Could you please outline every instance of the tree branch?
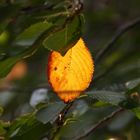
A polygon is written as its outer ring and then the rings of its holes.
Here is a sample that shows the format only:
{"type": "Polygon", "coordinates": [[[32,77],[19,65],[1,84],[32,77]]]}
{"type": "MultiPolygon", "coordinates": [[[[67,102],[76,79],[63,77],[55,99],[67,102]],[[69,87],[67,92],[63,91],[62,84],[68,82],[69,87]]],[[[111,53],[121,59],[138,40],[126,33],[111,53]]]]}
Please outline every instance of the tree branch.
{"type": "Polygon", "coordinates": [[[115,34],[109,41],[105,46],[104,48],[100,50],[98,54],[96,55],[95,59],[95,63],[96,63],[101,60],[104,55],[109,49],[113,47],[113,46],[116,42],[116,40],[117,42],[119,38],[125,33],[137,25],[140,24],[140,17],[136,19],[134,19],[134,20],[129,22],[124,25],[123,25],[117,30],[115,34]]]}
{"type": "Polygon", "coordinates": [[[27,13],[25,14],[30,13],[37,12],[47,10],[52,10],[55,5],[51,5],[53,4],[49,5],[43,5],[31,7],[31,6],[23,8],[21,10],[22,13],[27,13]]]}
{"type": "Polygon", "coordinates": [[[60,127],[64,122],[64,118],[67,114],[69,110],[72,106],[74,102],[74,101],[70,102],[69,102],[63,110],[62,110],[57,118],[57,123],[60,127]]]}
{"type": "MultiPolygon", "coordinates": [[[[37,12],[42,11],[53,10],[53,8],[58,4],[47,4],[45,5],[34,6],[30,7],[32,6],[22,8],[21,11],[21,13],[25,14],[37,12]]],[[[67,6],[69,10],[69,12],[71,15],[75,15],[80,13],[83,8],[83,3],[79,0],[70,0],[68,3],[68,1],[64,3],[67,4],[65,3],[69,4],[67,6]]]]}
{"type": "Polygon", "coordinates": [[[82,140],[80,139],[84,138],[93,132],[102,125],[109,121],[110,120],[117,115],[124,111],[126,109],[120,108],[119,109],[113,112],[113,113],[99,121],[99,122],[89,129],[84,133],[80,136],[79,136],[73,140],[82,140]]]}
{"type": "Polygon", "coordinates": [[[65,117],[72,106],[74,102],[74,101],[70,102],[69,102],[66,106],[59,114],[55,122],[53,123],[57,126],[54,127],[56,127],[56,131],[52,134],[51,138],[49,138],[49,140],[53,140],[59,131],[62,126],[63,126],[64,120],[65,117]]]}
{"type": "MultiPolygon", "coordinates": [[[[102,48],[96,56],[95,59],[95,65],[100,61],[108,50],[113,47],[113,46],[118,40],[122,35],[137,25],[140,24],[140,18],[138,18],[134,20],[127,23],[128,24],[123,25],[117,30],[115,34],[108,42],[103,49],[102,48]]],[[[94,76],[94,77],[90,85],[89,89],[92,87],[93,83],[101,78],[110,71],[111,68],[115,65],[116,65],[116,63],[108,69],[103,72],[98,74],[99,75],[94,76]]]]}

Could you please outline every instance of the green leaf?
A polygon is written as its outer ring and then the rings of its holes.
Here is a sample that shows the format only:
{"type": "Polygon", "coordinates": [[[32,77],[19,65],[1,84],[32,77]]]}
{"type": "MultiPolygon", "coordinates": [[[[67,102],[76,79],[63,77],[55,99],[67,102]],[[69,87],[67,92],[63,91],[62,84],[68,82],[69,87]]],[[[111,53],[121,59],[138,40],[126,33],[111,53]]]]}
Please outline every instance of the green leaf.
{"type": "Polygon", "coordinates": [[[134,88],[140,84],[140,78],[138,78],[127,82],[126,85],[127,88],[130,89],[134,88]]]}
{"type": "Polygon", "coordinates": [[[21,36],[18,37],[16,41],[18,41],[19,44],[17,45],[30,45],[32,46],[26,49],[20,53],[19,53],[16,55],[7,57],[6,59],[0,61],[0,78],[2,78],[6,76],[11,70],[14,65],[19,61],[26,58],[31,56],[37,51],[40,46],[39,41],[43,38],[44,38],[43,34],[41,37],[41,35],[44,31],[46,34],[50,31],[49,30],[52,26],[52,24],[46,22],[42,23],[38,23],[30,27],[30,29],[22,33],[21,36]],[[38,40],[38,45],[36,46],[35,44],[38,40]],[[40,29],[39,26],[42,26],[40,29]],[[40,38],[39,39],[39,40],[36,39],[40,38]]]}
{"type": "Polygon", "coordinates": [[[16,63],[17,62],[23,57],[17,56],[13,57],[11,57],[3,61],[0,61],[0,78],[2,78],[6,76],[10,71],[12,68],[16,63]]]}
{"type": "Polygon", "coordinates": [[[95,91],[91,92],[87,92],[87,95],[92,98],[95,99],[96,99],[103,102],[109,103],[114,105],[118,105],[119,104],[125,100],[126,100],[124,93],[119,92],[105,91],[95,91]]]}
{"type": "Polygon", "coordinates": [[[95,99],[102,102],[108,103],[114,105],[120,106],[127,109],[132,109],[138,107],[140,105],[140,101],[139,94],[137,94],[137,89],[140,87],[138,86],[139,87],[134,87],[134,88],[129,90],[124,93],[125,92],[120,92],[104,91],[97,91],[89,92],[87,93],[88,97],[93,98],[91,99],[95,99]]]}
{"type": "Polygon", "coordinates": [[[61,53],[61,54],[65,54],[67,50],[71,48],[76,42],[80,37],[81,35],[81,31],[82,21],[80,16],[75,17],[70,23],[69,23],[65,25],[65,28],[57,32],[54,32],[45,39],[43,43],[44,47],[50,50],[57,51],[61,53]]]}
{"type": "Polygon", "coordinates": [[[51,127],[50,123],[45,125],[38,121],[36,119],[34,115],[35,114],[29,114],[24,116],[23,116],[14,121],[11,125],[7,133],[7,138],[11,140],[24,140],[28,139],[39,140],[41,137],[42,136],[48,132],[46,131],[49,131],[51,127]]]}
{"type": "Polygon", "coordinates": [[[99,101],[96,102],[91,106],[96,107],[104,107],[109,105],[110,104],[105,102],[99,101]]]}
{"type": "Polygon", "coordinates": [[[65,106],[66,105],[62,102],[54,102],[56,103],[51,103],[47,105],[47,107],[40,109],[36,114],[36,116],[37,120],[38,120],[43,123],[45,124],[49,122],[50,121],[52,121],[56,119],[59,114],[65,106]]]}
{"type": "Polygon", "coordinates": [[[34,47],[31,47],[25,51],[20,54],[10,57],[6,58],[8,59],[2,60],[0,62],[0,78],[2,78],[6,76],[11,70],[14,65],[19,61],[28,57],[34,54],[38,48],[36,46],[32,46],[34,47]]]}
{"type": "Polygon", "coordinates": [[[135,114],[138,119],[140,119],[140,107],[138,107],[131,110],[135,113],[135,114]]]}
{"type": "Polygon", "coordinates": [[[8,127],[9,129],[10,123],[8,122],[0,121],[0,136],[4,136],[6,134],[8,127]]]}
{"type": "Polygon", "coordinates": [[[52,24],[45,21],[46,22],[40,22],[33,25],[32,25],[20,34],[16,39],[14,43],[16,44],[14,45],[25,46],[29,46],[33,45],[40,35],[45,31],[49,29],[52,25],[52,24]]]}
{"type": "Polygon", "coordinates": [[[139,107],[140,105],[140,85],[138,82],[138,86],[136,83],[135,86],[136,87],[132,87],[134,88],[127,90],[129,91],[126,91],[125,95],[127,99],[127,100],[121,103],[121,106],[126,107],[124,108],[131,109],[133,112],[133,109],[139,107]]]}
{"type": "Polygon", "coordinates": [[[81,116],[73,117],[73,115],[70,119],[70,117],[65,120],[64,125],[60,128],[58,132],[55,136],[54,140],[73,140],[77,139],[81,136],[85,134],[95,125],[96,125],[97,122],[102,119],[108,115],[113,111],[111,110],[106,110],[106,108],[102,108],[98,109],[90,109],[83,114],[79,115],[81,116]]]}

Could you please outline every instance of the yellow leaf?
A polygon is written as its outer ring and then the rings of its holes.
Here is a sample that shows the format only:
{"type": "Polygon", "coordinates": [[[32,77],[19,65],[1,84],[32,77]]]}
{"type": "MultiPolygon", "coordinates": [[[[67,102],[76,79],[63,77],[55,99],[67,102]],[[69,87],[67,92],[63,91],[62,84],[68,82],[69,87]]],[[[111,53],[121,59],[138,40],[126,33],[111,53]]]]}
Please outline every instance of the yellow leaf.
{"type": "Polygon", "coordinates": [[[48,79],[53,89],[57,94],[64,102],[68,102],[71,101],[80,95],[80,93],[86,89],[89,85],[92,79],[93,72],[94,70],[94,66],[92,58],[90,53],[88,49],[85,45],[82,39],[79,39],[79,40],[72,48],[68,50],[66,54],[63,57],[59,52],[53,51],[52,51],[49,57],[48,70],[48,79]]]}

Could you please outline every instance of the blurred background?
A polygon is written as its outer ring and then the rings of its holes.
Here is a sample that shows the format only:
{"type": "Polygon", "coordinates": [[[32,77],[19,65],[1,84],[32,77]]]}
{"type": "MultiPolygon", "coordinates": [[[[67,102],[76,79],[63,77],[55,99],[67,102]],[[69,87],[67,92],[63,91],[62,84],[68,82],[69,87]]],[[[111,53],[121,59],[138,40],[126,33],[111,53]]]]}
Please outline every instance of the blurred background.
{"type": "MultiPolygon", "coordinates": [[[[0,80],[0,106],[4,109],[0,109],[4,111],[3,112],[0,118],[6,121],[10,121],[14,120],[18,116],[33,111],[35,106],[40,102],[53,101],[59,100],[57,96],[53,93],[48,83],[47,78],[47,70],[46,70],[49,51],[45,48],[41,47],[33,56],[26,59],[17,63],[7,77],[0,80]]],[[[131,80],[135,79],[140,78],[140,23],[133,28],[129,30],[121,36],[115,44],[107,51],[99,62],[95,63],[95,71],[93,80],[88,90],[106,90],[118,92],[122,92],[126,90],[126,83],[131,80]]],[[[140,0],[85,0],[83,13],[85,18],[85,22],[83,30],[83,37],[87,45],[91,52],[94,60],[96,56],[101,49],[106,46],[110,40],[122,26],[140,17],[140,0]]],[[[83,140],[140,140],[140,122],[134,115],[134,114],[128,111],[124,111],[107,123],[83,140]]],[[[83,127],[88,128],[89,124],[91,125],[98,120],[111,113],[116,107],[112,106],[96,107],[89,102],[83,100],[75,103],[75,115],[83,114],[81,115],[82,120],[90,123],[88,124],[81,123],[83,127]]],[[[20,30],[21,27],[17,24],[10,29],[10,28],[0,34],[0,53],[4,47],[11,53],[15,53],[19,51],[19,48],[11,48],[10,43],[13,37],[16,35],[16,31],[20,30]],[[16,51],[9,51],[13,49],[16,51]],[[14,30],[15,32],[10,32],[14,30]]],[[[13,2],[20,4],[24,6],[28,6],[32,4],[36,5],[40,2],[36,0],[33,1],[21,0],[13,0],[13,2]]],[[[26,18],[22,17],[21,16],[22,20],[19,19],[19,25],[24,24],[26,25],[26,18]]],[[[6,0],[0,0],[0,5],[4,5],[6,0]]],[[[0,19],[2,15],[3,16],[0,12],[0,19]]],[[[0,28],[3,28],[1,23],[0,28]]],[[[68,133],[67,131],[64,133],[68,133]]]]}

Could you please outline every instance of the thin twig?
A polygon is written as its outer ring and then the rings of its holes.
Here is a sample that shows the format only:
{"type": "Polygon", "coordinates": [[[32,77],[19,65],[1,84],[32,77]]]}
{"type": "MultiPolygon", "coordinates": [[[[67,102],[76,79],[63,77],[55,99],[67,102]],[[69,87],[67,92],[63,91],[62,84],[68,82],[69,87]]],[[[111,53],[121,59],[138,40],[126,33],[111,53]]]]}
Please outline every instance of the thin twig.
{"type": "Polygon", "coordinates": [[[55,125],[56,129],[56,130],[53,134],[51,138],[49,138],[49,140],[53,140],[59,131],[62,126],[63,126],[64,120],[65,117],[72,106],[74,102],[74,101],[70,102],[65,106],[65,107],[59,114],[55,122],[54,123],[56,126],[55,125]]]}
{"type": "Polygon", "coordinates": [[[80,139],[84,138],[93,132],[102,125],[110,120],[117,115],[125,110],[126,109],[120,108],[119,109],[113,112],[111,112],[113,113],[99,121],[96,125],[92,125],[94,126],[92,127],[86,131],[86,132],[79,136],[76,136],[78,137],[73,140],[82,140],[80,139]]]}
{"type": "Polygon", "coordinates": [[[30,13],[32,13],[41,11],[52,10],[55,5],[39,5],[41,6],[37,6],[31,7],[32,6],[22,8],[21,11],[23,13],[27,13],[25,14],[30,13]]]}
{"type": "Polygon", "coordinates": [[[124,25],[123,25],[117,30],[115,35],[110,39],[112,40],[109,40],[109,41],[105,46],[104,48],[100,50],[95,59],[95,63],[96,63],[101,60],[105,53],[112,47],[113,47],[113,46],[123,34],[131,29],[137,25],[140,24],[140,17],[138,18],[133,20],[129,22],[124,25]]]}
{"type": "MultiPolygon", "coordinates": [[[[118,40],[122,35],[137,25],[140,24],[140,18],[138,18],[134,20],[129,22],[126,24],[120,27],[116,32],[116,33],[109,41],[101,51],[99,51],[99,52],[95,58],[95,65],[102,59],[104,55],[109,49],[113,47],[113,46],[118,40]]],[[[108,69],[98,75],[94,77],[90,85],[90,89],[92,87],[93,83],[101,78],[110,71],[110,70],[114,65],[112,66],[108,69]]]]}
{"type": "Polygon", "coordinates": [[[57,123],[60,125],[62,125],[63,121],[64,123],[64,118],[67,114],[69,110],[72,106],[74,102],[74,101],[70,102],[66,105],[66,106],[60,113],[57,119],[57,123]]]}

